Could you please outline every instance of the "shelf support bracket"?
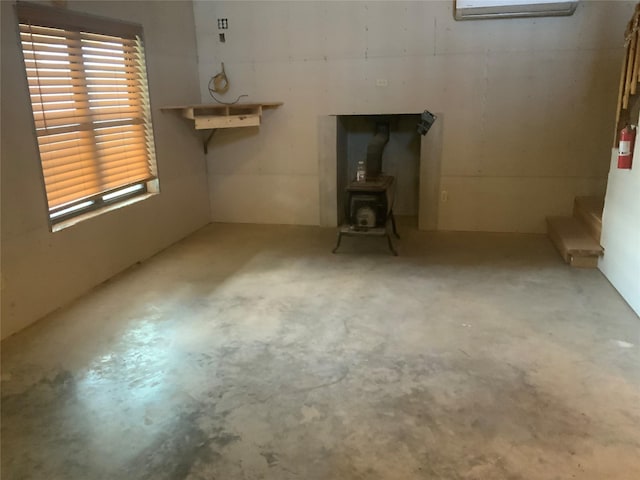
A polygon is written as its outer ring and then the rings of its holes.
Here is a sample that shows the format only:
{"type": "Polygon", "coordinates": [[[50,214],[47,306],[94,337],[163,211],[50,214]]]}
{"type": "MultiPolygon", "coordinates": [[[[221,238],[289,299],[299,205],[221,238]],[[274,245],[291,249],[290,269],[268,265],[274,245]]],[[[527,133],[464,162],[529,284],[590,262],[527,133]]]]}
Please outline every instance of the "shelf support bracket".
{"type": "Polygon", "coordinates": [[[208,146],[215,133],[218,130],[213,128],[204,141],[203,144],[204,149],[204,153],[207,154],[208,152],[208,146]]]}

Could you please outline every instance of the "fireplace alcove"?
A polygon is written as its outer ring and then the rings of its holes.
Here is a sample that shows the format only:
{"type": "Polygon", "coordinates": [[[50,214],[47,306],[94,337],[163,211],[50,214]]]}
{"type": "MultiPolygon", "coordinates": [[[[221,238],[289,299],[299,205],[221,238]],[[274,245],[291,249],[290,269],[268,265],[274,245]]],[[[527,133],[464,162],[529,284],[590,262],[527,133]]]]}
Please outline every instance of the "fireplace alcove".
{"type": "Polygon", "coordinates": [[[350,114],[322,116],[319,120],[319,172],[320,226],[335,227],[342,223],[344,215],[344,193],[347,183],[355,177],[358,160],[364,159],[368,142],[374,133],[376,121],[388,121],[390,125],[390,137],[383,153],[383,172],[396,177],[397,186],[394,210],[396,215],[416,217],[419,230],[437,230],[443,126],[444,119],[442,114],[436,113],[438,118],[425,137],[415,131],[421,113],[397,113],[393,114],[350,114]]]}

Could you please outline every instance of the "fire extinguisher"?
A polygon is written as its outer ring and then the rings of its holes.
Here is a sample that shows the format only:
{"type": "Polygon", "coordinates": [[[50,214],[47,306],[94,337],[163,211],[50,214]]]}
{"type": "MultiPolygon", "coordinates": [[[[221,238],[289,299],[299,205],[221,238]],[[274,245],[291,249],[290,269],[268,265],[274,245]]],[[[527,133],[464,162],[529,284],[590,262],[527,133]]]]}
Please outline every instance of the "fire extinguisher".
{"type": "Polygon", "coordinates": [[[618,165],[618,169],[631,169],[632,165],[634,145],[635,145],[636,130],[636,126],[628,125],[621,130],[620,135],[619,142],[618,165]]]}

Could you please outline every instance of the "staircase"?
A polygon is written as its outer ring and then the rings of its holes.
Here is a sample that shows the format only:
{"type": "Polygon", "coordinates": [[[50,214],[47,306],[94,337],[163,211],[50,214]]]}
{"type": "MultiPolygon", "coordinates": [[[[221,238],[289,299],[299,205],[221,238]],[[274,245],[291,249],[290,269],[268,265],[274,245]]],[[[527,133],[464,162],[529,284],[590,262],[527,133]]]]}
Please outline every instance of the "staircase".
{"type": "Polygon", "coordinates": [[[600,197],[585,196],[583,197],[576,197],[574,201],[573,216],[569,217],[547,217],[548,235],[563,258],[565,262],[574,267],[589,268],[597,268],[598,259],[603,253],[603,249],[600,245],[600,239],[602,224],[602,215],[604,200],[600,197]]]}

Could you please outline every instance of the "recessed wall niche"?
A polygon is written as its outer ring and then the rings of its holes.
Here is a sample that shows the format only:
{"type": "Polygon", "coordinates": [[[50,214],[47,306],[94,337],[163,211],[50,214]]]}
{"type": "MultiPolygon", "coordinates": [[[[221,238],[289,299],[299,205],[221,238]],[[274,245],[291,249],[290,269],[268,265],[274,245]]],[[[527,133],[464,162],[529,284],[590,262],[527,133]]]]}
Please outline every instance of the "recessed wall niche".
{"type": "Polygon", "coordinates": [[[390,129],[389,141],[383,152],[382,169],[385,173],[396,177],[397,186],[394,214],[416,217],[419,230],[437,230],[444,117],[443,113],[436,113],[437,119],[427,134],[423,137],[416,132],[421,113],[390,114],[357,114],[319,116],[319,158],[318,169],[319,175],[320,225],[330,227],[342,224],[344,217],[344,193],[348,182],[355,178],[358,160],[365,159],[368,142],[374,134],[376,121],[389,121],[390,129]]]}
{"type": "Polygon", "coordinates": [[[366,159],[367,146],[375,132],[376,123],[382,122],[389,124],[389,140],[383,151],[382,158],[382,170],[384,174],[395,177],[395,193],[394,212],[396,216],[418,217],[419,194],[418,196],[419,180],[420,148],[420,136],[415,129],[421,116],[414,114],[400,114],[396,115],[341,115],[337,117],[345,132],[345,141],[338,147],[337,156],[337,183],[339,187],[336,191],[337,213],[338,224],[343,223],[344,213],[344,191],[347,183],[355,179],[358,161],[366,159]]]}

